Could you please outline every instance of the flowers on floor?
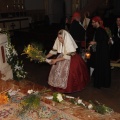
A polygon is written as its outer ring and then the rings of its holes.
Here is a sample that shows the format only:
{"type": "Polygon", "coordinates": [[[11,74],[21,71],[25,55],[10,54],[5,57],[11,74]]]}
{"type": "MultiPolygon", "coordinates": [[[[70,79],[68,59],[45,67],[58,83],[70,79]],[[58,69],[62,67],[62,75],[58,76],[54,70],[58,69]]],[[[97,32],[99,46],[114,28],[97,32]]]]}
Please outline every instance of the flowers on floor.
{"type": "Polygon", "coordinates": [[[11,41],[9,31],[5,30],[2,30],[1,28],[0,33],[5,34],[6,34],[8,39],[8,43],[7,43],[5,48],[6,52],[6,56],[8,64],[11,66],[13,73],[13,79],[16,80],[20,80],[25,78],[27,74],[27,72],[25,72],[23,67],[24,67],[23,63],[24,62],[19,60],[17,50],[16,52],[15,48],[11,43],[11,41]]]}
{"type": "Polygon", "coordinates": [[[0,105],[5,104],[7,104],[9,100],[9,97],[7,93],[5,92],[1,93],[0,94],[0,105]]]}
{"type": "Polygon", "coordinates": [[[99,101],[96,101],[92,102],[94,101],[89,101],[89,103],[84,101],[78,97],[79,98],[75,98],[71,96],[67,96],[67,95],[55,92],[54,94],[53,92],[53,96],[52,100],[56,102],[59,102],[60,103],[66,99],[67,100],[72,103],[76,105],[81,106],[87,109],[92,110],[93,110],[98,113],[103,114],[109,113],[113,112],[113,110],[105,105],[98,102],[99,101]]]}
{"type": "Polygon", "coordinates": [[[26,112],[32,109],[37,109],[39,107],[40,103],[40,93],[38,91],[28,90],[28,95],[22,98],[22,99],[20,103],[20,108],[21,108],[19,112],[19,115],[25,114],[26,112]]]}
{"type": "Polygon", "coordinates": [[[41,44],[36,43],[32,43],[30,44],[26,47],[24,48],[23,53],[24,54],[26,54],[28,58],[30,58],[31,61],[34,60],[38,62],[45,62],[45,58],[46,60],[45,56],[45,52],[43,52],[43,48],[41,44]]]}
{"type": "Polygon", "coordinates": [[[58,102],[59,102],[59,103],[63,101],[63,95],[59,93],[55,92],[54,94],[53,92],[53,101],[58,102]]]}
{"type": "Polygon", "coordinates": [[[77,98],[71,98],[69,101],[76,105],[78,105],[83,106],[83,107],[91,110],[95,110],[95,112],[102,114],[110,113],[114,111],[113,110],[105,105],[98,102],[99,101],[93,101],[95,102],[91,101],[89,103],[85,102],[82,101],[84,100],[77,98]]]}
{"type": "Polygon", "coordinates": [[[40,91],[35,91],[31,89],[27,91],[27,95],[22,98],[19,107],[20,105],[19,109],[20,108],[18,112],[18,116],[19,114],[20,116],[25,114],[25,113],[30,111],[33,110],[37,110],[40,106],[40,102],[42,94],[51,91],[47,89],[44,89],[40,91]]]}
{"type": "Polygon", "coordinates": [[[113,110],[105,105],[98,102],[99,101],[93,101],[95,102],[90,101],[93,107],[92,109],[101,114],[104,114],[113,112],[113,110]]]}
{"type": "Polygon", "coordinates": [[[3,90],[0,94],[0,105],[5,104],[6,104],[10,101],[8,100],[12,100],[12,97],[16,95],[19,91],[21,89],[16,90],[11,89],[4,91],[3,90]]]}

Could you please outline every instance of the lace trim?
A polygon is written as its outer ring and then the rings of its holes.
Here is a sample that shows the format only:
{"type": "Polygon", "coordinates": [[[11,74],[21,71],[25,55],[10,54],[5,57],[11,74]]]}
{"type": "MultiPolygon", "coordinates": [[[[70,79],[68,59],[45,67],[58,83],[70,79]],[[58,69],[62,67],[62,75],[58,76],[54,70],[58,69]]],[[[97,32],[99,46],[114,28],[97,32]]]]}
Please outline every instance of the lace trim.
{"type": "MultiPolygon", "coordinates": [[[[57,64],[52,66],[51,70],[49,75],[48,84],[54,87],[58,87],[64,89],[67,87],[68,76],[69,74],[70,64],[70,60],[66,59],[66,60],[61,61],[57,63],[57,64]]],[[[64,55],[60,54],[58,57],[58,58],[64,55]]]]}

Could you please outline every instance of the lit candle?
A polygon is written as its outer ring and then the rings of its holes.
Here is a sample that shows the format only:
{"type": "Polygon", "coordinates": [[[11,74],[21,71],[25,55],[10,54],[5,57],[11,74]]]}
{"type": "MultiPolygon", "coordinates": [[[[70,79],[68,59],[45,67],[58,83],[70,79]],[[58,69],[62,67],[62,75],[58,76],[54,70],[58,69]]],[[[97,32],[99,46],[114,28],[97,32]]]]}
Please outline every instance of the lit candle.
{"type": "Polygon", "coordinates": [[[89,53],[91,52],[86,52],[85,55],[86,59],[90,59],[91,54],[89,53]]]}

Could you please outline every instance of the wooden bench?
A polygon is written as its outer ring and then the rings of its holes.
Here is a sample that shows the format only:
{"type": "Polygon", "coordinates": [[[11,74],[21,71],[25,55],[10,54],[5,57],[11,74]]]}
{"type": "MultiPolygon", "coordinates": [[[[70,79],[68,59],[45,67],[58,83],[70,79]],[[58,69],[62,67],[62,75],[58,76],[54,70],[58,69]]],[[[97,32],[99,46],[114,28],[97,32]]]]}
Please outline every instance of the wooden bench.
{"type": "Polygon", "coordinates": [[[110,67],[119,67],[120,69],[120,59],[116,60],[118,61],[111,61],[110,65],[112,66],[110,67]]]}

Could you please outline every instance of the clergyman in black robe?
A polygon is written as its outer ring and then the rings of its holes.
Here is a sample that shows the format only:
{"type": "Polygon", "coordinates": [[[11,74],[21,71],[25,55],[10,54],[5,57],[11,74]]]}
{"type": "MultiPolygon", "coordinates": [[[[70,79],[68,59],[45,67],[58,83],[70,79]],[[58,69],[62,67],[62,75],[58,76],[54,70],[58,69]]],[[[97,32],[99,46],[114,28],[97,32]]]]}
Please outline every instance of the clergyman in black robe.
{"type": "Polygon", "coordinates": [[[93,74],[94,80],[94,87],[99,88],[103,87],[107,88],[110,87],[111,83],[111,72],[110,65],[109,50],[109,46],[108,44],[109,38],[107,34],[107,33],[103,27],[102,25],[101,27],[100,21],[101,23],[101,18],[97,16],[92,19],[92,24],[94,28],[96,28],[95,34],[94,37],[94,41],[92,41],[90,42],[90,46],[94,51],[95,52],[94,57],[92,61],[94,62],[94,76],[93,74]]]}

